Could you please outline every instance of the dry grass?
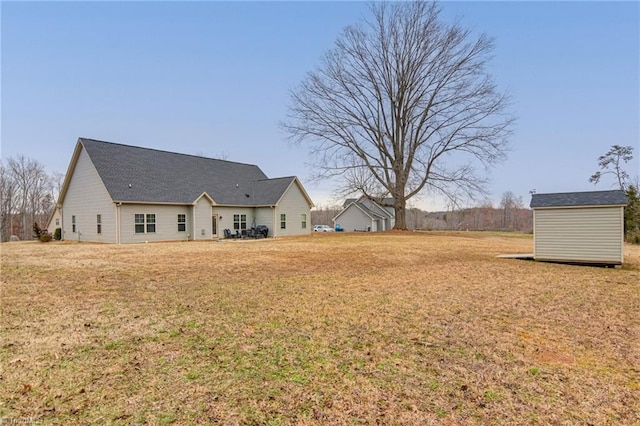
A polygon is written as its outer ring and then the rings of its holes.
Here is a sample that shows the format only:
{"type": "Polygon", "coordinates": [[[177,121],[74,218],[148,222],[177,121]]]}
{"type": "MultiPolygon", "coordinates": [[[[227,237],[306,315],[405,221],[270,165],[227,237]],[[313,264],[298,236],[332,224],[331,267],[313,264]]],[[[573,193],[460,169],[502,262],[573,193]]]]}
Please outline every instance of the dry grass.
{"type": "Polygon", "coordinates": [[[497,259],[496,254],[532,251],[531,237],[473,233],[388,234],[325,234],[306,237],[245,242],[176,243],[115,246],[111,245],[14,243],[2,245],[0,419],[38,419],[45,423],[106,424],[488,424],[640,424],[640,246],[626,246],[626,266],[619,270],[497,259]]]}

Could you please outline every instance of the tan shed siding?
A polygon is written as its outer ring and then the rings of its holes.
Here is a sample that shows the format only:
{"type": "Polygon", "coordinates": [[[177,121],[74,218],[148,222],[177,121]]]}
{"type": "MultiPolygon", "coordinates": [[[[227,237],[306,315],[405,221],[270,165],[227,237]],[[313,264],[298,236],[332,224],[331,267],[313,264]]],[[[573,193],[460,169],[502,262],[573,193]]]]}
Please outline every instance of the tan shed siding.
{"type": "Polygon", "coordinates": [[[623,223],[621,207],[604,207],[600,208],[578,208],[534,209],[534,216],[535,229],[534,240],[535,259],[540,260],[558,260],[594,262],[622,262],[622,243],[623,223]]]}
{"type": "Polygon", "coordinates": [[[208,240],[212,238],[212,207],[211,202],[207,197],[201,197],[193,208],[194,213],[194,217],[193,221],[194,225],[193,232],[193,239],[198,240],[208,240]]]}
{"type": "Polygon", "coordinates": [[[116,238],[115,208],[110,196],[85,150],[82,149],[79,156],[63,202],[62,219],[63,239],[95,242],[116,243],[116,238]],[[97,233],[97,214],[101,214],[102,234],[97,233]],[[76,217],[76,233],[72,233],[72,216],[76,217]]]}
{"type": "Polygon", "coordinates": [[[342,227],[345,232],[352,232],[355,230],[361,231],[373,226],[372,223],[372,219],[354,205],[349,205],[334,222],[342,227]]]}
{"type": "Polygon", "coordinates": [[[123,204],[120,208],[120,217],[121,243],[135,243],[165,241],[187,240],[187,235],[190,231],[184,232],[178,232],[177,219],[177,214],[186,214],[187,230],[189,230],[192,215],[190,214],[191,206],[156,205],[136,204],[123,204]],[[135,233],[135,214],[156,214],[156,233],[135,233]]]}
{"type": "Polygon", "coordinates": [[[310,234],[312,230],[310,218],[310,208],[307,201],[297,184],[294,183],[288,188],[275,209],[275,231],[272,233],[270,228],[270,235],[281,236],[310,234]],[[281,229],[280,214],[286,214],[286,229],[281,229]],[[301,214],[306,214],[307,227],[303,229],[301,225],[301,214]]]}

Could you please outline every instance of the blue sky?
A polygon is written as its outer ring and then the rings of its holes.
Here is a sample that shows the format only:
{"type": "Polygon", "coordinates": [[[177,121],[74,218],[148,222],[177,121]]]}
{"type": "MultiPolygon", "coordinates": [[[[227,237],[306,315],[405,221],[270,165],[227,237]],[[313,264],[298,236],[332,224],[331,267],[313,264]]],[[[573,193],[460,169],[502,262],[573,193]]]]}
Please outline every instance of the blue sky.
{"type": "MultiPolygon", "coordinates": [[[[344,27],[369,14],[364,2],[4,2],[0,3],[2,29],[1,158],[24,154],[41,162],[50,171],[66,171],[77,137],[86,137],[165,150],[223,158],[259,165],[269,177],[299,175],[317,205],[332,203],[332,183],[314,184],[308,181],[307,150],[290,145],[277,123],[285,118],[290,91],[319,63],[344,27]]],[[[539,193],[607,189],[614,182],[608,179],[595,187],[587,181],[597,167],[597,158],[613,144],[635,146],[636,159],[626,167],[631,174],[639,174],[640,140],[640,2],[442,2],[443,20],[459,19],[463,25],[495,38],[495,48],[490,70],[500,88],[510,92],[517,121],[508,160],[491,171],[491,198],[496,204],[507,189],[529,201],[529,190],[535,188],[539,193]]],[[[443,207],[441,201],[425,196],[412,203],[430,211],[443,207]]]]}

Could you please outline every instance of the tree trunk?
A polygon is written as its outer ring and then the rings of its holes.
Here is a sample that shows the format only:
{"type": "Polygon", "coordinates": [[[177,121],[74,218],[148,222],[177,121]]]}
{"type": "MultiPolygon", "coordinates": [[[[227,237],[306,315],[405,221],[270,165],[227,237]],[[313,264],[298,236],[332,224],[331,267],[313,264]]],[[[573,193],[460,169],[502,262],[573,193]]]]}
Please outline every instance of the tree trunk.
{"type": "Polygon", "coordinates": [[[406,199],[402,196],[395,196],[394,199],[395,223],[393,229],[400,230],[407,230],[406,215],[406,199]]]}

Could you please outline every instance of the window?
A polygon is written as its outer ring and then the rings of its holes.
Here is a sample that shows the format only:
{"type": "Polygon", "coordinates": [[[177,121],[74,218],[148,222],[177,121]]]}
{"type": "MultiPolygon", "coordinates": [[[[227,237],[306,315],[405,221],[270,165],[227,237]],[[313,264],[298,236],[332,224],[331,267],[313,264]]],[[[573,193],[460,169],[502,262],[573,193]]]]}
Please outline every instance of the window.
{"type": "Polygon", "coordinates": [[[55,225],[58,226],[59,226],[59,220],[60,219],[56,218],[55,225]]]}
{"type": "Polygon", "coordinates": [[[155,233],[156,231],[156,221],[155,214],[147,214],[146,217],[146,232],[149,233],[155,233]]]}
{"type": "Polygon", "coordinates": [[[135,214],[135,218],[134,222],[135,228],[135,233],[156,233],[156,219],[155,214],[135,214]]]}
{"type": "Polygon", "coordinates": [[[72,215],[72,232],[75,233],[76,231],[76,219],[75,215],[72,215]]]}
{"type": "Polygon", "coordinates": [[[178,232],[185,232],[186,230],[186,215],[184,214],[178,214],[178,232]]]}
{"type": "Polygon", "coordinates": [[[247,229],[247,222],[246,214],[234,214],[233,216],[234,226],[234,230],[243,230],[247,229]]]}
{"type": "Polygon", "coordinates": [[[97,216],[97,234],[101,234],[102,233],[102,229],[101,216],[99,213],[97,216]]]}
{"type": "Polygon", "coordinates": [[[281,214],[280,217],[280,228],[282,229],[286,229],[286,214],[281,214]]]}
{"type": "Polygon", "coordinates": [[[307,215],[305,214],[301,214],[301,227],[302,229],[306,229],[307,227],[307,215]]]}
{"type": "Polygon", "coordinates": [[[143,214],[135,214],[135,233],[144,233],[145,231],[145,215],[143,214]]]}

